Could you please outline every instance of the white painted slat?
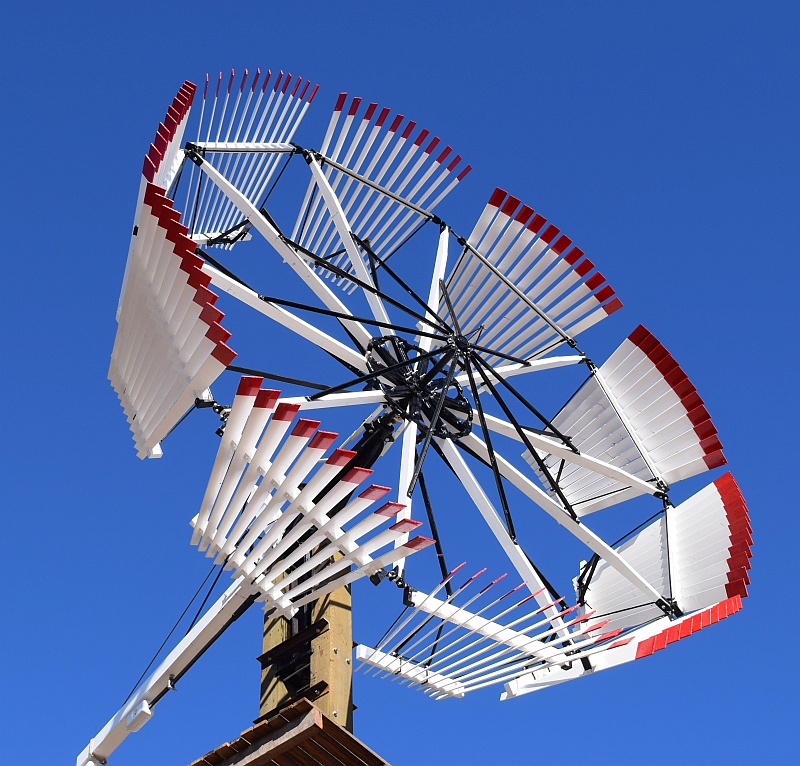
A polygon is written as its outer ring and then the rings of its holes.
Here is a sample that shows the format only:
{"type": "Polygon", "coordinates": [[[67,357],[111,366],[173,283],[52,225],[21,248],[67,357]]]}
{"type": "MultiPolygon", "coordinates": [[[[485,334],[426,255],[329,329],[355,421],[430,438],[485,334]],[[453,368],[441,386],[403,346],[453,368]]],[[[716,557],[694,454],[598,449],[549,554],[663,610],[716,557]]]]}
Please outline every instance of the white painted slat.
{"type": "Polygon", "coordinates": [[[225,475],[244,429],[245,424],[253,408],[263,378],[243,375],[238,386],[212,468],[210,478],[200,507],[192,536],[192,544],[197,545],[205,531],[212,508],[224,480],[225,475]]]}

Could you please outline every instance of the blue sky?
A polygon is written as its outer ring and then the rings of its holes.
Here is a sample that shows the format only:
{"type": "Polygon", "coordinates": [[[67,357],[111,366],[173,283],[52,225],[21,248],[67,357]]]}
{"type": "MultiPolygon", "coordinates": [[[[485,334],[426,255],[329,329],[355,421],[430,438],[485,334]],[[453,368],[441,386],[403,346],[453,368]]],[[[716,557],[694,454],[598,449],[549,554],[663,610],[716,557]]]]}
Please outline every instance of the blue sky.
{"type": "MultiPolygon", "coordinates": [[[[447,202],[448,217],[466,232],[496,185],[546,214],[585,250],[621,296],[626,307],[587,335],[586,350],[600,361],[641,321],[676,357],[706,401],[750,510],[755,542],[751,593],[741,613],[646,660],[508,703],[497,702],[497,690],[444,704],[370,678],[356,676],[356,734],[393,763],[525,763],[537,758],[576,758],[614,764],[713,763],[789,762],[797,710],[793,656],[783,648],[799,626],[791,606],[798,530],[791,483],[796,456],[798,139],[798,5],[790,2],[606,2],[210,3],[27,3],[8,8],[2,59],[7,104],[0,117],[6,151],[1,205],[9,237],[5,247],[6,315],[11,324],[4,346],[4,558],[0,742],[7,762],[70,763],[116,710],[208,569],[189,544],[189,524],[206,481],[212,426],[198,416],[166,444],[163,461],[139,462],[106,374],[142,156],[178,86],[222,69],[282,68],[321,84],[302,131],[306,144],[318,142],[339,90],[392,106],[452,144],[475,169],[447,202]]],[[[254,609],[225,635],[157,707],[152,721],[117,750],[111,764],[185,764],[244,729],[257,714],[259,617],[254,609]]],[[[472,568],[504,566],[492,546],[471,545],[457,518],[451,522],[454,564],[463,542],[472,568]]],[[[254,350],[269,347],[269,329],[241,328],[254,350]]],[[[263,364],[305,364],[300,351],[289,347],[263,364]]],[[[704,484],[703,477],[676,491],[680,499],[704,484]]],[[[367,641],[382,631],[357,621],[367,641]]],[[[396,596],[378,588],[364,599],[396,596]]]]}

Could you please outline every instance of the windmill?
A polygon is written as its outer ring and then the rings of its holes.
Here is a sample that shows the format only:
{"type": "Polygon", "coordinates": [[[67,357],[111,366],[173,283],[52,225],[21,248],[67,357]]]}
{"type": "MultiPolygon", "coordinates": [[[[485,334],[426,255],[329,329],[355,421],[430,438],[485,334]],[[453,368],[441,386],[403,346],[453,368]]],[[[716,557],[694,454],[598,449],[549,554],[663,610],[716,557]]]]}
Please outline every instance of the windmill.
{"type": "Polygon", "coordinates": [[[605,361],[596,362],[583,349],[580,336],[623,305],[586,253],[538,211],[496,188],[466,234],[437,213],[471,168],[448,145],[392,110],[340,94],[318,149],[293,140],[318,90],[299,76],[258,72],[206,80],[201,93],[187,80],[173,100],[144,161],[109,373],[128,420],[139,458],[161,458],[164,439],[194,410],[212,409],[219,416],[216,448],[189,540],[234,581],[78,757],[78,765],[104,762],[125,737],[149,721],[153,707],[227,626],[255,602],[265,610],[261,719],[312,701],[346,729],[351,723],[350,590],[356,579],[396,585],[375,591],[398,600],[399,616],[379,638],[355,647],[357,666],[443,701],[499,684],[506,700],[641,658],[739,611],[749,580],[751,533],[746,505],[730,472],[678,502],[676,483],[726,464],[720,441],[700,396],[674,358],[646,328],[637,325],[605,361]],[[440,520],[454,509],[436,509],[428,471],[470,502],[458,518],[509,559],[512,581],[447,565],[440,520]],[[313,354],[317,380],[305,380],[268,338],[260,358],[237,359],[235,330],[216,304],[241,305],[313,354]],[[520,516],[549,518],[584,555],[571,562],[572,594],[544,570],[518,528],[520,516]],[[648,510],[610,542],[592,523],[638,498],[648,510]],[[263,284],[241,275],[236,254],[256,245],[263,284]],[[239,378],[232,402],[218,402],[213,393],[222,375],[239,378]],[[436,559],[440,582],[427,585],[414,569],[426,556],[436,559]],[[537,400],[543,387],[559,391],[553,415],[537,400]],[[287,273],[305,293],[284,289],[287,273]],[[576,384],[563,389],[566,372],[576,384]]]}

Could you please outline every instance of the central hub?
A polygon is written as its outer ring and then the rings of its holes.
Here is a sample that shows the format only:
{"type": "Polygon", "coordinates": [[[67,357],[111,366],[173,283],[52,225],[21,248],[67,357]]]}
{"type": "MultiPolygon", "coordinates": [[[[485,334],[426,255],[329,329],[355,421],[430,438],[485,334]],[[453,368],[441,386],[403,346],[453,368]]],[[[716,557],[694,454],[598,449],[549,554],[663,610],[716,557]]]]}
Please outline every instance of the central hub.
{"type": "Polygon", "coordinates": [[[432,356],[426,356],[423,350],[396,336],[375,337],[369,343],[366,359],[370,372],[387,371],[376,380],[385,394],[390,409],[400,418],[416,423],[424,434],[430,428],[436,437],[454,439],[470,434],[473,419],[472,408],[455,377],[464,371],[460,347],[457,341],[434,350],[432,356]]]}

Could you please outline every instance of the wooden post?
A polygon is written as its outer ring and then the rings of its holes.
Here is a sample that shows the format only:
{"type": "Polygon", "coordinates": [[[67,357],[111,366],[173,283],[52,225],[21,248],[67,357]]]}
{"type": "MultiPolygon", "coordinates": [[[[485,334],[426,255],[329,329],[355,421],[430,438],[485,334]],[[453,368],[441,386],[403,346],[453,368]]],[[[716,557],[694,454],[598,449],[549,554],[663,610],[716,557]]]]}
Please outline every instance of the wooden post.
{"type": "MultiPolygon", "coordinates": [[[[288,702],[291,696],[277,671],[275,665],[269,665],[262,668],[259,715],[262,716],[280,707],[288,702]]],[[[265,653],[273,650],[289,638],[291,634],[289,621],[282,617],[266,617],[264,621],[263,646],[263,652],[265,653]]]]}
{"type": "Polygon", "coordinates": [[[353,731],[352,670],[352,645],[351,595],[349,586],[345,586],[317,600],[312,607],[312,622],[324,618],[329,624],[328,630],[312,640],[312,654],[310,660],[310,683],[311,687],[320,682],[327,682],[328,692],[314,702],[323,712],[349,731],[353,731]]]}
{"type": "Polygon", "coordinates": [[[265,617],[264,625],[261,688],[259,713],[260,717],[273,713],[305,695],[326,715],[351,732],[353,728],[352,679],[352,623],[350,586],[344,586],[312,603],[303,623],[308,625],[294,636],[292,629],[293,622],[281,617],[265,617]]]}

